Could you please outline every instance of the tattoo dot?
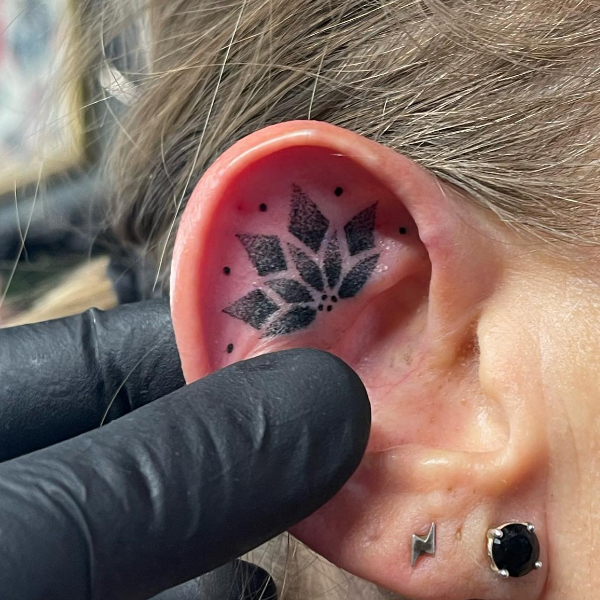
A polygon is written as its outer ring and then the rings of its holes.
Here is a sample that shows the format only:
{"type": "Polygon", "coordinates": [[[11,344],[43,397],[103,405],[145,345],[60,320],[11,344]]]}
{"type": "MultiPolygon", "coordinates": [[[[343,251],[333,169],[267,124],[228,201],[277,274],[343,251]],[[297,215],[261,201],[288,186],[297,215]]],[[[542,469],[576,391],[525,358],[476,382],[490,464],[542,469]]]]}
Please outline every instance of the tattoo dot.
{"type": "Polygon", "coordinates": [[[231,342],[227,347],[227,353],[231,354],[233,352],[234,346],[231,342]]]}
{"type": "Polygon", "coordinates": [[[318,307],[319,312],[320,311],[323,311],[324,308],[322,304],[321,303],[318,307]]]}
{"type": "Polygon", "coordinates": [[[331,312],[333,307],[331,306],[333,305],[328,305],[327,308],[327,312],[331,312]]]}
{"type": "Polygon", "coordinates": [[[264,203],[262,203],[261,205],[260,203],[259,210],[262,212],[266,212],[267,210],[267,205],[264,203]]]}
{"type": "Polygon", "coordinates": [[[343,189],[341,187],[337,187],[334,192],[337,197],[341,196],[343,192],[343,189]]]}
{"type": "Polygon", "coordinates": [[[339,300],[338,299],[336,296],[332,296],[331,300],[333,300],[331,301],[335,303],[339,300]]]}
{"type": "Polygon", "coordinates": [[[323,295],[322,296],[322,300],[327,300],[328,298],[329,297],[325,294],[323,295]]]}
{"type": "Polygon", "coordinates": [[[406,227],[400,227],[399,232],[400,234],[404,235],[408,232],[407,231],[406,227]]]}
{"type": "Polygon", "coordinates": [[[225,275],[229,275],[231,272],[231,271],[230,267],[227,267],[227,266],[223,268],[223,272],[225,275]]]}

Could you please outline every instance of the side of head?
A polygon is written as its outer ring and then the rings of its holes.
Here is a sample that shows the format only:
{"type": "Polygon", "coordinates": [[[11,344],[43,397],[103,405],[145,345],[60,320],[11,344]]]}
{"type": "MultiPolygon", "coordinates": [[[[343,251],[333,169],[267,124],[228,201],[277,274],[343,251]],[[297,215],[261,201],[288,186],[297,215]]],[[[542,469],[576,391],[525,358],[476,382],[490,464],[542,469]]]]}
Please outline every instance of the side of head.
{"type": "Polygon", "coordinates": [[[449,187],[399,153],[342,128],[316,121],[291,121],[259,130],[230,147],[204,174],[189,202],[178,231],[171,282],[173,318],[185,376],[189,382],[238,360],[265,352],[300,346],[318,347],[340,356],[358,372],[369,391],[373,412],[372,434],[365,459],[354,477],[335,499],[293,531],[303,542],[346,570],[409,597],[438,599],[539,598],[548,583],[548,569],[506,582],[488,568],[486,530],[512,520],[535,523],[542,550],[541,559],[558,578],[577,542],[564,534],[572,488],[562,479],[575,456],[564,441],[566,422],[573,426],[571,408],[590,404],[594,375],[580,372],[585,359],[577,348],[583,338],[591,341],[585,352],[595,354],[595,289],[584,290],[571,266],[545,255],[490,214],[470,206],[449,187]],[[425,534],[433,521],[437,526],[437,554],[411,566],[411,534],[425,534]],[[568,402],[560,390],[571,390],[568,402]]]}
{"type": "Polygon", "coordinates": [[[497,4],[424,2],[376,3],[281,3],[235,2],[212,9],[199,2],[197,18],[188,2],[179,1],[155,13],[155,80],[133,109],[119,155],[122,204],[115,211],[118,228],[145,251],[153,251],[164,274],[170,273],[173,317],[186,379],[191,381],[231,362],[265,352],[297,346],[321,347],[345,359],[362,377],[373,401],[373,431],[367,454],[355,476],[335,499],[292,532],[341,568],[403,595],[431,600],[577,598],[589,591],[591,550],[581,550],[583,531],[596,529],[594,448],[596,444],[599,281],[595,243],[597,162],[595,146],[600,86],[592,56],[592,3],[555,7],[539,2],[497,4]],[[534,522],[545,567],[522,578],[502,579],[488,567],[486,530],[510,521],[534,522]],[[433,521],[437,526],[437,552],[411,565],[411,534],[425,535],[433,521]],[[148,114],[159,120],[150,128],[148,114]]]}

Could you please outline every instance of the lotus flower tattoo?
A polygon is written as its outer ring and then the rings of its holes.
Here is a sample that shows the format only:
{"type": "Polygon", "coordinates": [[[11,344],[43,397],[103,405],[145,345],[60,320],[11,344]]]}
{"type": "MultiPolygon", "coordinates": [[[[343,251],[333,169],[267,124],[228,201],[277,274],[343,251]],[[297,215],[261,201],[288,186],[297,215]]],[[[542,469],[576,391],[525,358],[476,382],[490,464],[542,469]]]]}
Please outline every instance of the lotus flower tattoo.
{"type": "Polygon", "coordinates": [[[330,222],[318,207],[300,187],[293,184],[288,232],[295,238],[294,243],[283,243],[277,235],[236,234],[258,274],[263,279],[264,286],[251,291],[225,308],[223,312],[263,332],[263,337],[270,337],[290,333],[307,327],[316,319],[319,312],[331,312],[336,303],[356,296],[363,288],[373,273],[380,257],[379,253],[367,253],[375,248],[375,225],[377,202],[355,215],[343,228],[343,233],[330,229],[330,222]],[[344,276],[342,272],[342,255],[359,258],[344,276]],[[301,280],[290,277],[288,265],[292,262],[301,280]]]}

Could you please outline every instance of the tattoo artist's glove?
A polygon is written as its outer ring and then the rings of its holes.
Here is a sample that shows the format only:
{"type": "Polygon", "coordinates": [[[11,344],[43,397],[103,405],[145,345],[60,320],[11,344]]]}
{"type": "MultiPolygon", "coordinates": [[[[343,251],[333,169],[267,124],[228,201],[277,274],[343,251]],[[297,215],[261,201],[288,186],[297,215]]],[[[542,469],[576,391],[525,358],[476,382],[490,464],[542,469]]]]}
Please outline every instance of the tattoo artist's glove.
{"type": "Polygon", "coordinates": [[[107,312],[93,309],[76,316],[30,325],[0,330],[0,462],[75,436],[95,428],[174,391],[185,384],[176,347],[168,302],[164,299],[124,305],[107,312]]]}
{"type": "Polygon", "coordinates": [[[314,350],[294,350],[267,355],[232,365],[184,388],[166,305],[156,302],[105,313],[93,311],[86,316],[0,332],[0,442],[4,459],[96,427],[113,399],[109,417],[124,415],[107,426],[0,464],[0,597],[15,600],[114,600],[145,599],[170,587],[160,598],[226,599],[235,582],[230,580],[244,563],[216,569],[281,532],[313,512],[337,492],[359,464],[369,435],[370,411],[365,390],[357,375],[338,358],[314,350]],[[187,584],[178,585],[211,570],[211,574],[187,584]],[[148,310],[145,320],[137,317],[148,310]]]}

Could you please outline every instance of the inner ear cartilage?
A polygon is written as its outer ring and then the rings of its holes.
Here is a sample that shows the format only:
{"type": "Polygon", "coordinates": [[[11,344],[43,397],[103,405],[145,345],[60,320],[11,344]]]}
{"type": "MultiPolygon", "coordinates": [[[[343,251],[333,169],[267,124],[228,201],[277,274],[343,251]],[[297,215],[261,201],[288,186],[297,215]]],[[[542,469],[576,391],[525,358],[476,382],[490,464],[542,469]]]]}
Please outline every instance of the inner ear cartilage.
{"type": "MultiPolygon", "coordinates": [[[[356,297],[374,273],[381,255],[377,249],[375,225],[378,203],[372,203],[356,213],[341,227],[335,227],[319,207],[299,185],[293,183],[287,232],[295,238],[291,244],[279,235],[241,232],[234,234],[245,250],[249,260],[259,277],[269,277],[256,288],[223,309],[224,313],[241,320],[262,332],[264,337],[286,334],[308,327],[316,319],[318,312],[332,312],[333,304],[323,305],[330,297],[332,303],[356,297]],[[343,263],[344,255],[352,266],[344,274],[343,263]],[[295,266],[295,275],[289,270],[295,266]]],[[[260,204],[260,211],[266,211],[266,204],[260,204]]],[[[335,191],[339,196],[344,191],[338,187],[335,191]]]]}
{"type": "Polygon", "coordinates": [[[542,563],[539,559],[540,551],[539,541],[536,534],[534,524],[526,522],[512,522],[487,530],[487,548],[492,570],[504,578],[513,577],[521,577],[542,567],[542,563]]]}

